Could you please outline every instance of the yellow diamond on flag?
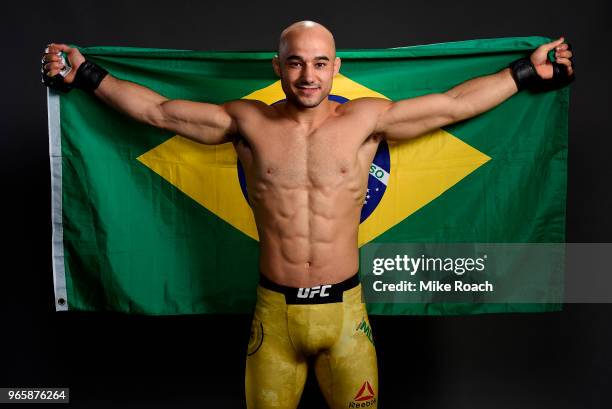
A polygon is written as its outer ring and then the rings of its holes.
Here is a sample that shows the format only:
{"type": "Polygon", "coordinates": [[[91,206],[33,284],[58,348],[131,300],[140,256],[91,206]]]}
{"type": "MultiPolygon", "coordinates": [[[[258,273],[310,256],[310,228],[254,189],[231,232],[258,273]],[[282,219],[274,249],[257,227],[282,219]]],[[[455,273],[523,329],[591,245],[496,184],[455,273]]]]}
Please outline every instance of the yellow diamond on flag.
{"type": "Polygon", "coordinates": [[[436,198],[476,169],[491,159],[491,158],[442,129],[433,132],[405,142],[390,144],[389,148],[391,169],[387,188],[382,199],[371,216],[361,223],[359,231],[359,247],[372,240],[397,224],[436,198]]]}
{"type": "MultiPolygon", "coordinates": [[[[390,170],[385,179],[387,187],[381,200],[368,218],[361,223],[359,231],[359,246],[369,242],[432,201],[491,158],[445,131],[440,129],[429,134],[406,142],[389,144],[390,170]]],[[[237,156],[231,143],[212,146],[200,144],[176,135],[137,158],[141,162],[201,205],[223,220],[253,239],[258,240],[257,230],[252,212],[240,186],[237,167],[237,156]]],[[[350,100],[363,97],[389,98],[364,86],[339,73],[334,79],[331,94],[350,100]]],[[[279,80],[247,95],[243,99],[255,99],[270,104],[285,99],[279,80]]]]}

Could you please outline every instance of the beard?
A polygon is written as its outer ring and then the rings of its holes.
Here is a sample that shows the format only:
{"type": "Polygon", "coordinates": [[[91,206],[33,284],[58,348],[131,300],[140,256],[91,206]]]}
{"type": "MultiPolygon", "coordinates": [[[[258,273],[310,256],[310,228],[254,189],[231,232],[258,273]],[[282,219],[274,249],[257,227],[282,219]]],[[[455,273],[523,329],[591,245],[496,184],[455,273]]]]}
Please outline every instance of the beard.
{"type": "Polygon", "coordinates": [[[300,96],[293,94],[287,95],[287,99],[293,104],[299,108],[314,108],[318,106],[327,96],[321,93],[319,97],[315,99],[311,98],[305,99],[307,98],[300,98],[300,96]]]}
{"type": "Polygon", "coordinates": [[[325,93],[323,89],[319,88],[317,96],[306,97],[308,96],[303,96],[297,93],[294,93],[292,89],[288,87],[290,89],[285,90],[285,94],[288,100],[298,108],[314,108],[318,106],[324,100],[328,97],[328,93],[325,93]]]}

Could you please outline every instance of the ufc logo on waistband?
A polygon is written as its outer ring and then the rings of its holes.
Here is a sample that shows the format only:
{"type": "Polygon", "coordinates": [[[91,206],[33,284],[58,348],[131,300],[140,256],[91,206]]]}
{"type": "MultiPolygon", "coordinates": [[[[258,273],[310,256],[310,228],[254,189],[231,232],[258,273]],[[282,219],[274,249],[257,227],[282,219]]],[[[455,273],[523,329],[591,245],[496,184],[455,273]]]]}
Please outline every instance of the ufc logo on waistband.
{"type": "Polygon", "coordinates": [[[297,298],[313,298],[317,296],[322,297],[326,297],[330,295],[326,291],[333,286],[331,285],[325,285],[321,286],[316,286],[308,288],[299,288],[297,294],[297,298]]]}

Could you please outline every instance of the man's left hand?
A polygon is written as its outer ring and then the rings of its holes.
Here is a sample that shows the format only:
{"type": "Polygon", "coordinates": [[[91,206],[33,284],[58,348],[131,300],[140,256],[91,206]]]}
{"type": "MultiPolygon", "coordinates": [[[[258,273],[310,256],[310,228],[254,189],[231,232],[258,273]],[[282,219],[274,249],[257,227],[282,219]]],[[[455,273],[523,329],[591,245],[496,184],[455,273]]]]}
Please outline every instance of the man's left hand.
{"type": "Polygon", "coordinates": [[[560,37],[560,38],[552,42],[544,44],[537,48],[530,57],[530,59],[534,66],[539,76],[544,79],[550,79],[553,75],[553,68],[552,64],[548,58],[549,51],[555,49],[555,62],[565,66],[569,77],[573,76],[573,68],[571,58],[573,54],[569,48],[569,44],[564,42],[564,37],[560,37]]]}

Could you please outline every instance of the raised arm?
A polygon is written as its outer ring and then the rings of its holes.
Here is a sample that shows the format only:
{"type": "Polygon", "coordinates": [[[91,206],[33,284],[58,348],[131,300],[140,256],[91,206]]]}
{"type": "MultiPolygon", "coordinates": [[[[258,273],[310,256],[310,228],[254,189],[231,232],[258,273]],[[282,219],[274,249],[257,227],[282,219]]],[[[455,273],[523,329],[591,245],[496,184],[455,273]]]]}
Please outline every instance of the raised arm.
{"type": "MultiPolygon", "coordinates": [[[[218,144],[229,142],[229,137],[236,132],[236,123],[223,104],[219,105],[182,100],[171,100],[143,86],[116,78],[107,73],[93,92],[96,97],[115,109],[140,122],[171,131],[198,142],[206,144],[218,144]]],[[[50,44],[46,50],[43,59],[46,63],[44,68],[48,71],[47,75],[52,77],[60,72],[64,67],[58,52],[65,52],[73,69],[67,74],[63,80],[65,84],[74,84],[77,71],[86,60],[79,51],[64,44],[50,44]]]]}
{"type": "Polygon", "coordinates": [[[228,137],[235,132],[235,123],[223,105],[219,105],[185,100],[172,100],[164,97],[147,88],[134,83],[117,79],[109,74],[103,80],[95,91],[95,95],[112,107],[138,121],[173,132],[200,143],[213,145],[229,142],[228,137]]]}
{"type": "Polygon", "coordinates": [[[527,73],[528,68],[517,67],[519,78],[508,68],[504,69],[497,73],[476,78],[465,82],[443,93],[437,94],[432,94],[394,102],[388,102],[382,107],[376,128],[376,132],[391,140],[402,140],[409,139],[450,124],[473,117],[494,107],[507,99],[518,91],[518,84],[536,85],[538,79],[545,81],[553,78],[553,66],[548,60],[547,55],[550,50],[556,48],[556,62],[564,66],[567,70],[566,75],[573,76],[571,61],[572,53],[561,38],[553,42],[545,44],[537,48],[529,59],[535,72],[527,73]]]}

